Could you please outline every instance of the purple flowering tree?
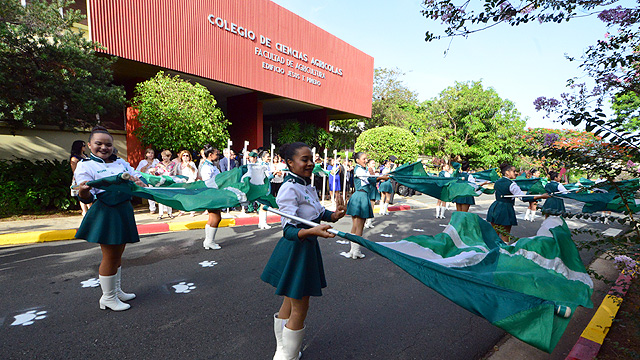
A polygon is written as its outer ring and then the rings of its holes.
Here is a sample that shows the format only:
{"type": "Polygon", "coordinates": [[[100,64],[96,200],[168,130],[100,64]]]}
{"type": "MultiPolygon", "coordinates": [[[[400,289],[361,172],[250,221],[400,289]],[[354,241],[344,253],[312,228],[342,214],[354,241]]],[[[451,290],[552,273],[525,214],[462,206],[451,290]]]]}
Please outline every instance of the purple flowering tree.
{"type": "Polygon", "coordinates": [[[585,247],[595,246],[599,251],[615,249],[616,253],[627,255],[631,261],[640,261],[640,222],[634,219],[633,208],[636,190],[624,190],[613,181],[622,177],[639,177],[637,164],[640,159],[640,123],[638,119],[640,103],[640,0],[625,2],[614,0],[602,0],[570,1],[548,0],[513,2],[505,0],[461,1],[447,0],[424,0],[422,14],[428,19],[441,23],[445,28],[441,34],[427,32],[424,38],[427,42],[445,38],[464,37],[500,24],[516,26],[533,21],[544,23],[562,23],[578,17],[596,16],[608,26],[607,35],[588,48],[580,58],[567,57],[569,61],[575,61],[591,80],[587,83],[578,78],[568,79],[566,92],[557,96],[539,96],[534,102],[536,109],[564,124],[584,125],[586,130],[603,140],[602,145],[591,149],[558,147],[553,145],[556,140],[551,134],[544,139],[544,147],[529,155],[539,159],[551,159],[565,163],[570,163],[590,173],[608,178],[608,186],[620,196],[628,211],[618,221],[631,224],[628,230],[615,238],[609,238],[590,230],[597,240],[589,243],[585,247]],[[606,104],[612,104],[614,116],[607,116],[602,109],[606,104]]]}

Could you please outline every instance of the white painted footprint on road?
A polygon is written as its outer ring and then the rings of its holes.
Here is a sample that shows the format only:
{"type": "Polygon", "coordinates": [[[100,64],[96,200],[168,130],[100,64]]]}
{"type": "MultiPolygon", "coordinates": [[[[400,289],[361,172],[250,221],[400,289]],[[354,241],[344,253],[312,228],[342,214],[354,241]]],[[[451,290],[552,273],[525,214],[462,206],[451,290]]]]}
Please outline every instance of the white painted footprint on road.
{"type": "Polygon", "coordinates": [[[394,236],[391,234],[379,234],[383,237],[385,237],[390,238],[394,236]]]}
{"type": "Polygon", "coordinates": [[[218,264],[216,261],[204,261],[199,263],[202,267],[212,267],[218,264]]]}
{"type": "Polygon", "coordinates": [[[98,287],[100,284],[98,279],[94,278],[91,278],[87,280],[81,282],[83,288],[90,287],[98,287]]]}
{"type": "Polygon", "coordinates": [[[172,286],[175,290],[176,293],[187,293],[192,292],[190,291],[196,288],[196,286],[192,283],[181,282],[177,284],[172,286]]]}
{"type": "Polygon", "coordinates": [[[414,227],[413,231],[420,232],[424,232],[424,230],[422,229],[415,229],[414,227]]]}
{"type": "Polygon", "coordinates": [[[33,324],[36,320],[40,320],[46,318],[47,311],[40,311],[32,310],[25,313],[14,316],[15,319],[11,326],[21,325],[26,326],[33,324]]]}

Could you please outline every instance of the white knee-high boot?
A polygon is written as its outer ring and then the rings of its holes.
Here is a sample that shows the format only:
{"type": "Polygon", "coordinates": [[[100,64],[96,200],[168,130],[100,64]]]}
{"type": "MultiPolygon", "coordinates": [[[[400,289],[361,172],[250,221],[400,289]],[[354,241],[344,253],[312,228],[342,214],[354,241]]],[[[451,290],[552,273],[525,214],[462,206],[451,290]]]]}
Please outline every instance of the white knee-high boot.
{"type": "Polygon", "coordinates": [[[373,218],[370,218],[366,219],[364,227],[367,228],[372,228],[374,227],[373,222],[373,218]]]}
{"type": "Polygon", "coordinates": [[[292,330],[284,326],[282,333],[284,359],[289,360],[297,360],[301,358],[301,354],[300,350],[306,327],[302,329],[298,330],[292,330]]]}
{"type": "Polygon", "coordinates": [[[272,227],[267,224],[267,211],[260,209],[259,212],[259,222],[258,227],[261,229],[269,229],[272,227]]]}
{"type": "Polygon", "coordinates": [[[525,220],[529,220],[529,218],[531,211],[532,210],[528,209],[526,211],[523,219],[525,220]]]}
{"type": "Polygon", "coordinates": [[[100,284],[103,294],[99,301],[100,309],[104,309],[108,308],[114,311],[121,311],[129,309],[130,305],[125,303],[121,301],[116,294],[116,275],[106,276],[99,275],[99,280],[100,284]]]}
{"type": "Polygon", "coordinates": [[[219,249],[221,248],[214,240],[217,229],[216,227],[212,227],[206,223],[205,228],[205,239],[203,243],[204,249],[208,250],[211,249],[219,249]]]}
{"type": "Polygon", "coordinates": [[[288,319],[281,319],[277,317],[279,313],[275,313],[273,317],[274,319],[274,332],[276,339],[277,346],[276,351],[274,355],[273,360],[285,360],[284,354],[283,343],[283,329],[288,319]]]}
{"type": "Polygon", "coordinates": [[[445,214],[446,207],[441,207],[440,218],[440,219],[444,219],[445,218],[444,214],[445,214]]]}
{"type": "Polygon", "coordinates": [[[389,215],[388,209],[389,205],[389,203],[383,203],[383,211],[384,215],[389,215]]]}
{"type": "Polygon", "coordinates": [[[436,213],[435,218],[439,218],[440,216],[440,208],[442,208],[438,205],[437,207],[436,205],[436,213]]]}
{"type": "Polygon", "coordinates": [[[117,297],[122,301],[128,301],[133,299],[137,296],[136,295],[132,293],[126,293],[122,291],[121,286],[121,267],[118,267],[116,275],[116,283],[115,281],[116,291],[117,297]]]}
{"type": "Polygon", "coordinates": [[[357,259],[364,258],[365,256],[361,251],[361,245],[358,244],[354,242],[351,242],[351,248],[349,254],[351,254],[351,258],[353,259],[357,259]]]}

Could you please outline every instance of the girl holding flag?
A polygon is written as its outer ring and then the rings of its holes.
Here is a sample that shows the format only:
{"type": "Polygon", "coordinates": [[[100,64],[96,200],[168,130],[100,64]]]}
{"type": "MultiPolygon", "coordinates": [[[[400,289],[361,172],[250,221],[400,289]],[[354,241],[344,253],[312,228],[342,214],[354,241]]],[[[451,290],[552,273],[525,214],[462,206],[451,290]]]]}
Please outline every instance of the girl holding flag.
{"type": "MultiPolygon", "coordinates": [[[[459,178],[464,181],[468,182],[478,190],[478,187],[489,183],[488,181],[481,184],[480,185],[476,184],[475,178],[468,172],[469,168],[469,161],[463,161],[460,169],[462,170],[459,174],[459,178]]],[[[473,196],[466,196],[464,197],[459,197],[453,200],[456,205],[456,211],[468,212],[471,205],[475,205],[475,200],[473,196]]]]}
{"type": "MultiPolygon", "coordinates": [[[[370,176],[369,172],[366,168],[366,164],[368,163],[367,154],[362,152],[358,152],[353,156],[356,163],[354,171],[355,192],[349,199],[347,207],[347,214],[352,216],[352,227],[351,232],[356,235],[362,236],[365,223],[367,219],[373,218],[373,210],[370,199],[371,190],[370,187],[375,187],[376,181],[389,179],[387,175],[376,177],[370,176]]],[[[354,259],[364,258],[365,256],[361,251],[361,246],[351,241],[351,248],[349,253],[342,253],[346,257],[354,259]]]]}
{"type": "Polygon", "coordinates": [[[135,298],[135,294],[124,293],[121,289],[121,260],[126,244],[140,242],[131,202],[131,196],[118,192],[106,192],[86,185],[88,181],[97,180],[107,177],[124,173],[132,175],[131,179],[140,186],[147,186],[136,177],[134,169],[125,161],[114,156],[113,138],[106,128],[97,126],[92,129],[89,139],[90,158],[78,163],[74,175],[78,184],[78,196],[80,201],[87,204],[94,204],[89,209],[74,237],[101,244],[102,258],[99,269],[99,280],[103,294],[99,302],[100,308],[121,311],[129,309],[130,305],[123,302],[135,298]]]}
{"type": "MultiPolygon", "coordinates": [[[[376,185],[378,180],[372,182],[372,186],[368,187],[370,201],[372,210],[375,206],[375,202],[381,200],[381,195],[376,185]]],[[[367,163],[367,168],[369,175],[373,176],[374,175],[378,175],[379,173],[376,168],[376,163],[374,159],[370,159],[367,163]]],[[[364,228],[374,228],[373,221],[373,216],[365,221],[364,228]]]]}
{"type": "MultiPolygon", "coordinates": [[[[379,190],[381,194],[381,204],[380,215],[389,215],[388,209],[389,203],[391,199],[391,195],[393,192],[393,186],[390,179],[381,182],[379,186],[379,190]]],[[[391,158],[385,164],[381,172],[381,175],[387,175],[395,169],[395,165],[391,158]]]]}
{"type": "MultiPolygon", "coordinates": [[[[535,220],[535,214],[537,210],[538,201],[536,200],[530,200],[532,201],[528,201],[529,205],[524,217],[524,220],[528,220],[532,222],[535,220]]],[[[540,176],[540,172],[537,168],[532,168],[529,172],[530,177],[535,178],[539,178],[540,176]]],[[[527,192],[529,194],[530,192],[531,191],[527,192]]]]}
{"type": "MultiPolygon", "coordinates": [[[[305,330],[304,322],[309,308],[309,296],[321,296],[326,283],[321,254],[317,237],[332,238],[336,235],[327,231],[331,226],[325,224],[311,228],[282,216],[283,236],[277,244],[260,278],[276,288],[276,295],[284,296],[279,312],[274,315],[274,330],[277,346],[273,359],[297,359],[302,355],[299,353],[305,330]]],[[[276,200],[280,211],[319,223],[321,220],[335,222],[345,215],[345,207],[339,203],[335,212],[328,211],[322,206],[310,179],[314,166],[311,149],[305,143],[298,142],[284,145],[280,149],[281,156],[290,170],[279,191],[276,200]]]]}
{"type": "MultiPolygon", "coordinates": [[[[436,215],[435,217],[440,219],[444,219],[444,213],[447,207],[447,203],[443,201],[438,199],[437,201],[436,208],[436,215]]],[[[449,164],[445,162],[442,166],[442,171],[439,172],[438,177],[451,177],[451,171],[450,173],[451,168],[449,164]]]]}
{"type": "Polygon", "coordinates": [[[529,196],[525,200],[526,195],[513,180],[516,178],[516,168],[509,163],[503,163],[500,167],[501,172],[503,177],[497,180],[494,185],[496,199],[489,208],[486,220],[490,222],[500,237],[505,243],[509,244],[509,236],[512,226],[517,224],[517,222],[514,208],[515,198],[505,196],[512,195],[520,196],[522,201],[542,199],[550,198],[548,194],[529,196]]]}
{"type": "MultiPolygon", "coordinates": [[[[567,211],[566,210],[564,205],[564,201],[560,198],[555,197],[551,197],[545,201],[541,210],[546,219],[550,215],[554,216],[558,216],[567,211]]],[[[558,193],[566,193],[567,191],[565,187],[559,182],[562,177],[558,172],[551,171],[549,174],[550,181],[545,185],[545,189],[549,194],[558,193]]]]}
{"type": "MultiPolygon", "coordinates": [[[[221,248],[220,245],[215,242],[215,238],[221,219],[221,213],[220,209],[208,209],[208,220],[205,226],[205,238],[203,244],[204,249],[208,250],[211,249],[215,250],[221,248]]],[[[212,181],[221,171],[212,163],[218,159],[219,155],[218,149],[214,148],[207,143],[203,148],[204,161],[201,170],[201,177],[203,181],[212,181]]]]}

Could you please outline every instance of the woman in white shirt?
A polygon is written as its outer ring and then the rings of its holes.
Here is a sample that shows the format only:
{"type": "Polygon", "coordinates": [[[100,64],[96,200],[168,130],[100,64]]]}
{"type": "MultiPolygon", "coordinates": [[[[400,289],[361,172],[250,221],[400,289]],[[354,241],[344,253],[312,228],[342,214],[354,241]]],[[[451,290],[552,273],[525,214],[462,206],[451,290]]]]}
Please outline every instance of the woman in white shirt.
{"type": "MultiPolygon", "coordinates": [[[[141,160],[137,166],[136,171],[143,173],[150,174],[150,170],[156,167],[159,162],[159,160],[155,158],[155,151],[151,148],[147,148],[145,152],[145,159],[141,160]]],[[[150,213],[155,213],[157,208],[157,203],[152,200],[148,200],[150,213]]]]}
{"type": "MultiPolygon", "coordinates": [[[[178,164],[174,168],[175,175],[179,175],[185,177],[187,183],[192,183],[196,181],[198,174],[198,170],[195,164],[192,160],[190,152],[186,150],[182,150],[178,155],[178,164]]],[[[179,217],[185,213],[181,210],[178,215],[179,217]]],[[[191,216],[195,216],[195,211],[191,211],[191,216]]]]}

